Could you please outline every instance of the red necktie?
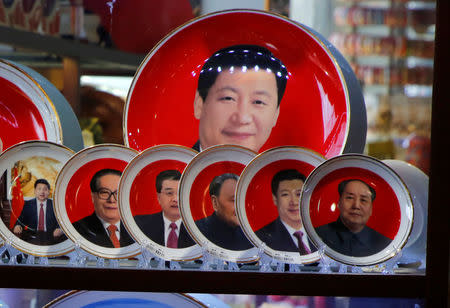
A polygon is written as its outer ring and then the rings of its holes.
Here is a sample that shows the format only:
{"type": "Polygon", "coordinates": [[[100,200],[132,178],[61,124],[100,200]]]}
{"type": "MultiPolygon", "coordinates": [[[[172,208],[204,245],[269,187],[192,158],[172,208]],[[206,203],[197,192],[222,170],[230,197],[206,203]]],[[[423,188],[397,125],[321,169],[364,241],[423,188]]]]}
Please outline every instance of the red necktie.
{"type": "Polygon", "coordinates": [[[177,226],[173,221],[170,225],[171,230],[168,237],[167,243],[167,247],[172,248],[177,248],[178,246],[178,237],[175,230],[177,229],[177,226]]]}
{"type": "Polygon", "coordinates": [[[45,224],[45,218],[44,214],[43,203],[42,204],[41,202],[40,207],[38,222],[38,231],[44,231],[45,227],[44,222],[45,224]]]}
{"type": "Polygon", "coordinates": [[[109,234],[110,239],[113,244],[113,245],[115,248],[119,248],[120,247],[120,243],[119,240],[116,235],[117,227],[114,225],[112,224],[107,227],[109,234]]]}
{"type": "Polygon", "coordinates": [[[302,240],[303,234],[303,232],[301,231],[296,231],[295,233],[294,231],[294,235],[298,240],[298,246],[300,254],[301,255],[306,255],[311,253],[310,249],[306,246],[302,240]]]}

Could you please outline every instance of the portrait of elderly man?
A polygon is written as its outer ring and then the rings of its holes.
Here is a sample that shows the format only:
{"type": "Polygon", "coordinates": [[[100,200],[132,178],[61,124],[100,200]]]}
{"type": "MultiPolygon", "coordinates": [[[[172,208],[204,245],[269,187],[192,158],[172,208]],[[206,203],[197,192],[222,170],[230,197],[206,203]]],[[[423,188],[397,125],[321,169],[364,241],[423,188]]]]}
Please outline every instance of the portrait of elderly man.
{"type": "Polygon", "coordinates": [[[111,169],[102,169],[94,174],[90,182],[91,195],[94,211],[91,215],[85,217],[73,223],[74,228],[87,240],[97,245],[109,248],[117,248],[127,246],[133,244],[134,242],[123,225],[120,220],[119,211],[117,204],[117,191],[122,171],[111,169]]]}
{"type": "Polygon", "coordinates": [[[189,247],[195,244],[186,229],[181,219],[178,203],[178,187],[181,174],[178,170],[166,170],[161,172],[157,175],[155,183],[158,203],[162,210],[154,214],[146,215],[138,215],[134,216],[135,221],[145,235],[158,244],[164,246],[171,248],[184,248],[189,247]]]}
{"type": "Polygon", "coordinates": [[[302,255],[306,255],[317,250],[313,244],[309,240],[301,220],[299,206],[299,200],[302,188],[305,180],[305,176],[295,169],[285,169],[276,173],[273,177],[271,182],[272,198],[273,202],[277,209],[278,213],[278,217],[273,221],[255,232],[256,235],[269,247],[275,250],[294,252],[298,252],[302,255]]]}
{"type": "Polygon", "coordinates": [[[340,253],[351,256],[360,257],[370,256],[383,250],[392,240],[366,225],[372,214],[373,205],[376,195],[375,189],[365,182],[358,179],[351,179],[340,182],[338,186],[339,198],[338,207],[340,215],[337,221],[315,228],[317,233],[326,245],[340,253]]]}
{"type": "Polygon", "coordinates": [[[244,250],[254,247],[244,235],[235,211],[235,192],[238,176],[232,173],[225,173],[214,178],[210,184],[209,189],[209,193],[211,197],[212,205],[214,210],[213,214],[200,220],[196,221],[196,225],[205,237],[212,242],[220,247],[230,250],[244,250]]]}
{"type": "Polygon", "coordinates": [[[258,152],[270,136],[272,128],[276,125],[280,110],[280,104],[286,87],[288,76],[287,70],[283,63],[278,59],[266,48],[254,45],[235,45],[217,51],[205,62],[199,74],[198,85],[194,101],[194,117],[199,120],[199,139],[193,148],[199,151],[218,144],[232,144],[244,146],[254,151],[258,152]]]}

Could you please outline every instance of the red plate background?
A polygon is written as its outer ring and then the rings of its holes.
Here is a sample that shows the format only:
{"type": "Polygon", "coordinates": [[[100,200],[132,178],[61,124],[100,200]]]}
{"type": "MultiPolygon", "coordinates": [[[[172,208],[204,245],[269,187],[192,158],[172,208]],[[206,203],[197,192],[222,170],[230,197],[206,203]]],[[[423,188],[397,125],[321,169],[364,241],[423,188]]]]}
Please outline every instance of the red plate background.
{"type": "Polygon", "coordinates": [[[156,177],[159,173],[165,170],[177,170],[182,173],[187,164],[185,162],[174,160],[159,160],[148,165],[138,173],[133,181],[130,191],[129,201],[131,212],[133,216],[138,215],[151,214],[156,213],[161,211],[161,207],[157,201],[156,186],[155,188],[156,177]]]}
{"type": "Polygon", "coordinates": [[[367,225],[393,240],[399,229],[401,213],[398,198],[389,184],[382,178],[378,175],[368,170],[359,168],[349,167],[336,170],[328,174],[318,182],[311,195],[309,208],[311,221],[314,228],[334,221],[338,218],[339,214],[337,207],[339,196],[337,188],[340,182],[347,179],[359,179],[364,181],[373,187],[376,192],[376,197],[373,203],[373,210],[372,215],[368,220],[367,225]],[[336,204],[336,210],[332,210],[332,203],[336,204]]]}
{"type": "Polygon", "coordinates": [[[120,171],[124,170],[128,163],[128,162],[119,159],[111,158],[103,158],[90,161],[83,165],[73,174],[68,183],[65,196],[65,200],[66,210],[69,218],[72,223],[87,216],[92,214],[94,211],[91,194],[90,187],[89,185],[92,177],[96,172],[102,169],[115,169],[120,171]]]}
{"type": "Polygon", "coordinates": [[[242,172],[245,166],[245,165],[237,162],[227,161],[223,161],[214,163],[204,168],[196,177],[191,187],[189,199],[191,213],[194,220],[195,221],[211,215],[214,211],[212,206],[212,202],[209,193],[209,186],[214,177],[218,176],[225,173],[233,173],[239,176],[242,172]]]}
{"type": "Polygon", "coordinates": [[[287,159],[285,160],[275,161],[260,169],[253,177],[248,186],[245,198],[245,209],[249,223],[253,231],[256,231],[274,220],[278,217],[278,211],[273,201],[272,197],[271,182],[274,175],[278,172],[285,169],[296,169],[306,177],[314,170],[314,166],[298,160],[287,159]]]}
{"type": "Polygon", "coordinates": [[[13,145],[23,141],[32,140],[47,140],[47,136],[45,128],[44,122],[37,108],[29,97],[15,85],[9,81],[0,77],[0,126],[1,138],[3,145],[3,151],[13,145]]]}
{"type": "Polygon", "coordinates": [[[140,151],[152,146],[165,143],[179,144],[192,147],[198,138],[198,123],[193,114],[193,104],[197,83],[198,74],[204,62],[214,52],[221,48],[237,44],[256,44],[267,48],[286,65],[289,75],[286,91],[280,106],[280,115],[270,137],[260,152],[276,146],[295,145],[311,149],[329,158],[341,153],[345,145],[349,115],[348,104],[339,73],[332,58],[313,37],[300,27],[285,19],[266,13],[254,11],[229,11],[224,13],[210,15],[193,21],[186,27],[180,29],[161,44],[139,69],[130,92],[125,114],[126,132],[125,138],[129,146],[140,151]]]}

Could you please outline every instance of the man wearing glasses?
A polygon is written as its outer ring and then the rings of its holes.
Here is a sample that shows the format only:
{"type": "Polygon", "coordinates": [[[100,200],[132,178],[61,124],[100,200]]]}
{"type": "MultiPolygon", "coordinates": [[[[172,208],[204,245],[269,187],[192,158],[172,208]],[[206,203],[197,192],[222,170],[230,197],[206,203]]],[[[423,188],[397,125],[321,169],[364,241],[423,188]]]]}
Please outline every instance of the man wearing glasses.
{"type": "Polygon", "coordinates": [[[121,174],[121,171],[110,169],[103,169],[94,174],[90,183],[91,195],[94,208],[94,213],[80,220],[73,223],[74,228],[86,239],[97,245],[109,248],[117,248],[127,246],[134,242],[127,232],[120,220],[119,212],[117,204],[117,190],[121,174]]]}
{"type": "Polygon", "coordinates": [[[161,207],[161,211],[154,214],[146,215],[138,215],[134,217],[137,224],[145,235],[159,245],[171,248],[185,248],[195,244],[188,233],[182,222],[178,206],[178,187],[181,174],[178,170],[166,170],[161,172],[157,175],[155,183],[158,203],[161,207]]]}

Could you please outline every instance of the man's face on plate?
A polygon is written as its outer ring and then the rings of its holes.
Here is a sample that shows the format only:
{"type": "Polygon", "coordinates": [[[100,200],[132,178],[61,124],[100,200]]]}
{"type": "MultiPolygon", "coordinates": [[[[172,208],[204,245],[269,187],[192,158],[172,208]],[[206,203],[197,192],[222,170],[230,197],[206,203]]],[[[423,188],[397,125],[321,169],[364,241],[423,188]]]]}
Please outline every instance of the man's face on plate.
{"type": "Polygon", "coordinates": [[[274,73],[263,70],[248,70],[238,67],[233,69],[227,69],[220,73],[209,91],[205,101],[197,93],[194,104],[194,113],[196,118],[200,120],[199,129],[199,138],[202,149],[219,144],[234,144],[246,147],[257,152],[269,138],[272,129],[275,125],[279,114],[277,86],[274,73]]]}

